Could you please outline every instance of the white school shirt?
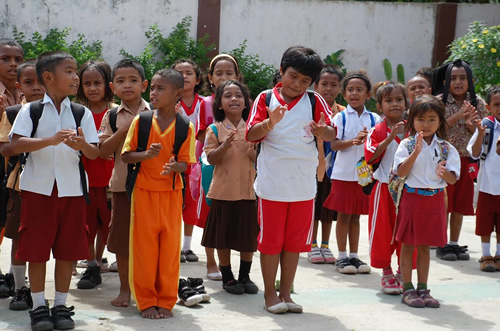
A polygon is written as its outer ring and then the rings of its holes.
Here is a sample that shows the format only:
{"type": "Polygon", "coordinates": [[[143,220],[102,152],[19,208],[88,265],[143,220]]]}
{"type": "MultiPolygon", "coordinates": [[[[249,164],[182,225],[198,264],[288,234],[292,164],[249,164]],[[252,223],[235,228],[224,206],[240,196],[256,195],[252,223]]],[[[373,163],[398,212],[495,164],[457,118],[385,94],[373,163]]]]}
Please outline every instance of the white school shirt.
{"type": "MultiPolygon", "coordinates": [[[[447,187],[446,181],[436,175],[435,171],[438,163],[441,161],[441,153],[439,144],[443,141],[434,134],[431,144],[428,145],[424,139],[422,149],[415,162],[406,180],[405,184],[412,188],[435,189],[447,187]]],[[[449,150],[446,163],[446,169],[451,172],[454,172],[458,181],[460,174],[460,157],[455,147],[452,146],[449,142],[445,142],[448,146],[449,150]]],[[[410,138],[405,138],[399,145],[394,158],[393,168],[394,172],[404,160],[409,157],[409,152],[407,148],[407,144],[410,138]]]]}
{"type": "MultiPolygon", "coordinates": [[[[48,196],[52,193],[54,182],[57,182],[58,197],[82,196],[83,192],[81,185],[80,174],[78,165],[79,161],[79,152],[62,143],[55,146],[49,146],[37,151],[30,152],[23,171],[20,177],[20,189],[48,196]]],[[[76,123],[70,107],[70,101],[67,97],[62,102],[60,115],[57,111],[51,98],[46,93],[42,102],[44,107],[34,138],[51,137],[61,130],[66,129],[76,130],[76,123]]],[[[26,104],[19,112],[9,135],[10,140],[14,134],[26,137],[30,137],[33,125],[30,115],[30,104],[26,104]]],[[[87,143],[98,143],[98,137],[91,111],[85,107],[85,113],[81,121],[81,126],[87,143]]]]}
{"type": "MultiPolygon", "coordinates": [[[[500,195],[500,156],[495,152],[496,146],[495,142],[500,138],[500,124],[495,117],[494,129],[492,133],[493,137],[491,149],[486,158],[480,170],[482,173],[478,184],[479,186],[479,191],[493,195],[500,195]]],[[[476,141],[478,134],[477,128],[468,144],[467,149],[468,153],[473,159],[477,160],[483,151],[483,147],[481,145],[481,152],[478,157],[472,157],[472,146],[476,141]]]]}
{"type": "MultiPolygon", "coordinates": [[[[343,126],[342,113],[337,113],[333,119],[333,125],[336,129],[337,133],[336,138],[340,140],[347,140],[355,138],[364,127],[369,131],[372,127],[372,123],[369,111],[365,107],[360,117],[357,112],[349,104],[344,111],[345,115],[345,130],[343,126]],[[342,135],[344,130],[344,135],[342,135]]],[[[359,145],[353,145],[353,146],[343,150],[337,151],[335,162],[330,179],[345,181],[358,181],[356,164],[364,154],[364,144],[359,145]]],[[[377,124],[381,119],[379,115],[372,112],[372,115],[374,119],[374,124],[377,124]]]]}

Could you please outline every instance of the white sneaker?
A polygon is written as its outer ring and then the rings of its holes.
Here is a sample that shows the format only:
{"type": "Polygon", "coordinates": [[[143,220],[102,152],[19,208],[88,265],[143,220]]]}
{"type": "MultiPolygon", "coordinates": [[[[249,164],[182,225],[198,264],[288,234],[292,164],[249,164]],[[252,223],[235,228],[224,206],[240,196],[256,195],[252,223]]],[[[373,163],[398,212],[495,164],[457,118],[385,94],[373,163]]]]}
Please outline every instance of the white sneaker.
{"type": "Polygon", "coordinates": [[[321,246],[320,251],[324,259],[324,262],[328,264],[332,264],[336,263],[336,259],[333,254],[331,250],[327,247],[322,247],[321,246]]]}
{"type": "Polygon", "coordinates": [[[111,262],[111,266],[110,264],[108,268],[110,270],[108,271],[114,272],[118,272],[117,262],[116,261],[112,263],[111,262]]]}
{"type": "Polygon", "coordinates": [[[316,264],[321,264],[325,263],[325,260],[318,246],[314,246],[316,247],[312,247],[310,252],[308,254],[308,258],[309,262],[316,264]]]}
{"type": "Polygon", "coordinates": [[[86,260],[81,260],[77,262],[76,267],[81,268],[87,268],[88,266],[88,261],[86,260]]]}

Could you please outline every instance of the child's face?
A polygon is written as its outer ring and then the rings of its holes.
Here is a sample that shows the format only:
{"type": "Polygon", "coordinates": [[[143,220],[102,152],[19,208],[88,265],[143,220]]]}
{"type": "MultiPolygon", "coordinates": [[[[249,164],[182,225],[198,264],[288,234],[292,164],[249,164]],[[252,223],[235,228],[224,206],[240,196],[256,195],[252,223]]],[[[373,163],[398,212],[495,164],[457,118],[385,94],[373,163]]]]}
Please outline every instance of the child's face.
{"type": "Polygon", "coordinates": [[[45,92],[45,88],[39,81],[37,76],[35,67],[29,66],[24,68],[21,72],[20,81],[16,83],[16,87],[21,90],[25,97],[27,102],[30,102],[42,99],[45,92]]]}
{"type": "Polygon", "coordinates": [[[500,121],[500,93],[496,93],[498,94],[493,94],[490,99],[490,103],[489,103],[488,107],[492,115],[499,121],[500,121]]]}
{"type": "Polygon", "coordinates": [[[0,47],[0,82],[7,84],[15,84],[17,77],[17,68],[19,64],[23,61],[23,53],[21,49],[17,47],[13,46],[4,45],[0,47]]]}
{"type": "Polygon", "coordinates": [[[245,99],[244,95],[239,86],[232,84],[227,86],[226,86],[222,94],[221,99],[221,105],[226,117],[231,118],[241,118],[243,111],[245,107],[245,99]]]}
{"type": "Polygon", "coordinates": [[[159,109],[172,107],[173,108],[182,94],[183,89],[178,89],[173,86],[167,79],[159,75],[155,75],[152,79],[150,87],[150,100],[154,108],[158,108],[159,109]]]}
{"type": "Polygon", "coordinates": [[[308,76],[303,74],[291,67],[288,67],[284,73],[281,68],[280,71],[282,78],[282,85],[280,93],[284,98],[293,99],[305,93],[307,89],[312,83],[312,78],[308,76]]]}
{"type": "Polygon", "coordinates": [[[361,79],[357,78],[354,78],[349,80],[345,89],[344,97],[350,106],[359,112],[363,109],[367,99],[370,97],[370,92],[369,92],[365,82],[361,79]]]}
{"type": "Polygon", "coordinates": [[[450,88],[449,90],[452,96],[457,97],[465,97],[468,91],[469,86],[468,85],[468,80],[466,71],[464,67],[453,67],[451,72],[450,83],[450,88]]]}
{"type": "Polygon", "coordinates": [[[228,60],[221,60],[216,63],[214,67],[213,74],[208,76],[209,81],[216,87],[217,87],[224,82],[230,80],[238,80],[237,74],[235,70],[235,65],[232,61],[228,60]]]}
{"type": "Polygon", "coordinates": [[[439,117],[437,112],[433,110],[429,110],[414,119],[413,125],[416,132],[418,133],[422,132],[424,139],[427,138],[428,143],[432,138],[434,134],[438,129],[440,124],[439,117]]]}
{"type": "Polygon", "coordinates": [[[132,102],[137,100],[141,98],[141,94],[146,90],[148,83],[146,80],[143,81],[140,74],[135,68],[131,67],[124,67],[115,70],[115,73],[113,81],[110,86],[114,94],[119,98],[126,102],[132,102]]]}
{"type": "Polygon", "coordinates": [[[326,72],[322,74],[319,81],[317,85],[315,85],[315,89],[325,100],[330,105],[334,104],[336,98],[340,92],[340,84],[338,75],[326,72]]]}
{"type": "Polygon", "coordinates": [[[84,71],[82,75],[81,81],[83,92],[85,96],[88,100],[90,104],[97,103],[101,102],[105,97],[106,83],[102,74],[98,71],[94,69],[84,71]]]}
{"type": "Polygon", "coordinates": [[[386,95],[382,98],[382,104],[377,104],[377,108],[382,111],[385,116],[390,119],[399,121],[401,119],[406,107],[406,103],[405,98],[401,90],[397,89],[393,89],[390,94],[386,95]]]}
{"type": "Polygon", "coordinates": [[[45,85],[49,82],[51,86],[58,95],[65,96],[76,95],[79,84],[79,78],[77,72],[77,64],[75,60],[71,59],[63,59],[60,64],[56,66],[54,73],[44,72],[45,85]],[[47,73],[51,76],[50,80],[45,79],[47,73]]]}
{"type": "Polygon", "coordinates": [[[194,68],[190,63],[184,62],[176,65],[174,69],[178,71],[183,75],[184,79],[184,91],[188,91],[193,92],[195,88],[196,85],[200,83],[200,78],[196,76],[196,72],[194,68]]]}
{"type": "Polygon", "coordinates": [[[407,86],[407,91],[410,102],[412,102],[417,98],[425,94],[431,94],[431,88],[429,85],[428,81],[423,77],[419,76],[415,76],[408,81],[407,86]]]}

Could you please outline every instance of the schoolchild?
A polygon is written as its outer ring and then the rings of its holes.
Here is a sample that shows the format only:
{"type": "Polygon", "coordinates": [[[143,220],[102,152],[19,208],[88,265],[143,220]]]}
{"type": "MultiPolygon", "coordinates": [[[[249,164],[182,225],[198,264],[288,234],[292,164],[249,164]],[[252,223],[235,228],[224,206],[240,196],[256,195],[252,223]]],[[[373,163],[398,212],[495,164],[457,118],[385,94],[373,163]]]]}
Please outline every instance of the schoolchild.
{"type": "Polygon", "coordinates": [[[430,261],[430,246],[443,246],[446,242],[446,227],[447,223],[445,210],[444,189],[447,184],[454,184],[460,175],[460,158],[458,152],[449,142],[445,141],[447,130],[447,123],[444,116],[445,112],[445,106],[439,99],[433,96],[425,95],[415,101],[411,106],[406,128],[411,136],[403,140],[398,146],[392,167],[398,176],[402,177],[407,176],[398,210],[396,235],[395,239],[401,243],[400,264],[403,281],[403,290],[402,303],[411,307],[420,308],[425,307],[438,308],[441,304],[430,295],[430,291],[427,286],[430,261]],[[417,289],[415,290],[412,281],[412,263],[415,246],[417,250],[417,289]]]}
{"type": "Polygon", "coordinates": [[[20,187],[22,195],[20,236],[16,259],[29,261],[29,280],[32,293],[33,309],[30,313],[32,330],[70,329],[74,327],[72,316],[74,307],[66,307],[66,301],[70,284],[73,260],[87,258],[88,254],[85,218],[85,198],[86,183],[82,180],[79,165],[80,153],[91,159],[95,159],[99,154],[97,145],[98,139],[90,110],[83,108],[84,112],[79,128],[75,123],[76,105],[71,104],[68,96],[76,94],[79,83],[76,60],[69,54],[57,51],[44,53],[37,58],[36,65],[37,76],[47,90],[41,103],[43,111],[33,136],[34,123],[29,112],[36,103],[26,104],[20,111],[13,125],[10,135],[12,152],[16,154],[30,152],[20,178],[20,187]],[[51,250],[56,261],[55,268],[55,296],[53,308],[49,311],[45,301],[45,285],[46,263],[50,257],[51,250]]]}
{"type": "Polygon", "coordinates": [[[370,197],[368,220],[370,264],[373,268],[383,269],[381,283],[383,293],[390,294],[400,294],[400,286],[402,286],[401,274],[399,268],[395,274],[391,266],[392,257],[395,251],[398,258],[398,267],[400,254],[401,244],[392,240],[396,225],[396,213],[394,204],[388,189],[390,173],[396,150],[401,141],[407,136],[404,127],[403,115],[407,107],[407,100],[405,87],[401,83],[387,82],[379,87],[376,94],[377,110],[384,115],[384,119],[368,132],[364,148],[364,154],[368,164],[378,164],[373,176],[376,181],[370,197]]]}
{"type": "MultiPolygon", "coordinates": [[[[180,102],[181,106],[181,113],[187,116],[196,129],[199,114],[204,105],[203,97],[198,94],[203,85],[203,76],[201,70],[197,64],[190,59],[178,59],[171,67],[183,74],[185,84],[180,102]]],[[[197,221],[197,199],[193,198],[193,192],[197,198],[200,190],[191,190],[191,182],[196,182],[195,177],[199,178],[199,172],[193,170],[196,165],[189,165],[184,175],[185,191],[183,212],[184,232],[180,258],[181,262],[197,262],[199,258],[191,249],[191,245],[193,229],[197,221]]]]}
{"type": "MultiPolygon", "coordinates": [[[[317,170],[317,192],[315,202],[315,217],[312,240],[311,250],[308,254],[308,260],[312,263],[335,263],[336,259],[329,247],[329,242],[331,231],[332,221],[337,219],[337,213],[322,206],[330,191],[331,187],[330,177],[326,174],[326,168],[325,151],[323,141],[317,137],[317,142],[319,158],[319,164],[317,170]],[[317,237],[319,221],[321,221],[321,244],[319,248],[317,242],[317,237]]],[[[343,78],[343,74],[341,70],[329,64],[325,64],[320,74],[319,78],[315,81],[314,90],[322,96],[330,108],[333,116],[339,112],[345,109],[345,107],[336,103],[336,99],[340,91],[340,83],[343,78]]]]}
{"type": "MultiPolygon", "coordinates": [[[[9,196],[7,203],[6,214],[5,237],[12,239],[11,254],[11,266],[14,279],[15,289],[15,293],[12,300],[9,305],[9,309],[14,310],[23,310],[31,307],[31,293],[25,282],[26,270],[26,261],[17,259],[16,254],[19,243],[19,234],[18,230],[20,225],[21,199],[19,185],[19,163],[15,160],[15,156],[10,149],[9,138],[9,134],[12,128],[11,119],[6,114],[12,112],[17,115],[13,108],[9,107],[9,109],[3,113],[0,123],[0,152],[12,166],[11,171],[6,184],[9,196]]],[[[16,86],[24,96],[21,105],[41,99],[45,92],[44,86],[40,83],[36,74],[35,61],[29,60],[20,64],[17,69],[18,73],[16,86]]]]}
{"type": "MultiPolygon", "coordinates": [[[[210,89],[213,93],[219,85],[228,80],[240,80],[241,76],[238,62],[236,58],[229,54],[222,53],[215,56],[210,62],[207,77],[210,89]]],[[[204,98],[204,107],[201,107],[197,123],[196,137],[197,141],[196,146],[196,155],[198,159],[201,154],[204,143],[207,126],[213,123],[213,112],[212,108],[214,100],[214,93],[209,96],[204,98]]],[[[213,248],[205,247],[207,258],[207,278],[211,280],[222,280],[222,275],[220,272],[215,259],[215,253],[213,248]]],[[[201,185],[198,203],[198,215],[197,226],[204,228],[209,211],[209,207],[204,198],[205,194],[201,185]]]]}
{"type": "Polygon", "coordinates": [[[183,201],[182,192],[183,186],[181,173],[187,169],[188,164],[195,163],[194,126],[190,122],[186,138],[182,144],[177,155],[173,154],[177,125],[175,106],[182,94],[184,79],[181,73],[173,69],[162,69],[153,76],[150,88],[150,98],[154,108],[151,127],[149,131],[148,148],[144,151],[137,151],[139,134],[139,116],[136,116],[131,125],[123,149],[121,157],[125,163],[141,163],[132,194],[132,205],[130,231],[130,287],[138,308],[144,318],[152,319],[173,317],[172,310],[177,300],[177,296],[180,261],[179,260],[183,201]]]}
{"type": "Polygon", "coordinates": [[[500,136],[500,86],[492,86],[488,91],[486,99],[488,109],[492,115],[482,120],[491,122],[489,135],[493,137],[487,137],[489,146],[483,146],[483,140],[485,137],[486,128],[478,119],[477,124],[477,128],[467,147],[469,153],[473,159],[485,158],[480,167],[481,174],[478,178],[479,192],[476,213],[476,228],[475,232],[481,239],[482,255],[479,261],[480,265],[480,270],[488,272],[493,271],[500,271],[500,178],[500,156],[493,151],[487,150],[496,147],[491,145],[498,141],[500,136]],[[495,256],[491,256],[491,233],[496,232],[497,243],[495,256]]]}
{"type": "MultiPolygon", "coordinates": [[[[100,157],[94,160],[83,158],[83,163],[88,174],[89,186],[89,196],[90,202],[87,206],[86,220],[89,231],[88,239],[89,255],[87,262],[87,267],[77,285],[78,289],[90,289],[102,283],[101,274],[105,267],[102,261],[102,257],[108,236],[111,213],[108,207],[107,194],[107,189],[113,168],[113,162],[111,158],[102,158],[100,157]]],[[[113,94],[109,85],[111,78],[111,68],[107,63],[98,61],[90,61],[83,64],[79,70],[80,83],[77,95],[77,101],[87,106],[91,110],[94,120],[96,131],[100,128],[103,117],[107,110],[112,106],[113,94]]]]}
{"type": "Polygon", "coordinates": [[[414,102],[416,98],[417,98],[425,94],[432,94],[432,90],[431,86],[429,82],[426,78],[417,75],[409,79],[406,86],[408,98],[410,104],[414,102]]]}
{"type": "Polygon", "coordinates": [[[467,246],[460,246],[458,243],[464,215],[474,215],[473,201],[474,183],[469,173],[469,154],[466,148],[476,128],[475,119],[481,119],[488,114],[484,101],[475,93],[472,70],[466,61],[457,60],[442,66],[434,71],[433,80],[433,93],[443,93],[436,96],[446,105],[446,112],[445,117],[450,128],[449,141],[458,151],[460,155],[461,165],[460,179],[453,185],[449,185],[446,190],[448,200],[449,226],[450,230],[449,241],[444,247],[437,247],[436,256],[441,259],[450,261],[463,260],[469,260],[469,256],[467,246]]]}
{"type": "Polygon", "coordinates": [[[432,86],[432,81],[433,71],[434,69],[430,67],[422,67],[416,72],[415,76],[421,77],[427,80],[429,86],[432,86]]]}
{"type": "Polygon", "coordinates": [[[336,235],[339,254],[336,265],[340,273],[348,274],[365,273],[371,272],[371,268],[358,257],[359,235],[360,228],[359,219],[361,214],[368,214],[369,208],[369,197],[363,193],[362,188],[358,183],[356,165],[357,161],[364,156],[364,142],[369,130],[380,121],[380,116],[367,110],[364,103],[370,98],[371,82],[363,71],[348,73],[342,82],[342,88],[344,97],[348,103],[347,109],[333,117],[333,124],[336,129],[336,136],[331,143],[332,149],[337,151],[336,160],[331,174],[332,184],[331,191],[324,204],[326,208],[337,211],[338,215],[336,227],[336,235]],[[350,254],[347,255],[347,242],[348,238],[350,254]]]}
{"type": "Polygon", "coordinates": [[[324,64],[318,54],[311,49],[300,46],[292,46],[284,52],[280,65],[282,81],[273,88],[269,106],[266,105],[266,92],[261,92],[254,102],[247,126],[246,139],[252,142],[260,142],[261,146],[260,153],[257,159],[257,175],[254,186],[258,201],[258,213],[260,228],[258,239],[258,249],[261,254],[261,266],[264,283],[265,308],[272,313],[294,312],[301,313],[303,307],[293,302],[290,294],[296,271],[300,252],[309,252],[311,248],[311,235],[314,222],[314,198],[316,194],[316,170],[318,163],[318,154],[315,141],[315,136],[331,142],[335,134],[334,128],[330,126],[330,107],[319,94],[314,92],[316,109],[312,109],[311,100],[306,90],[318,77],[324,64]],[[275,289],[275,283],[278,266],[281,267],[279,297],[275,289]]]}
{"type": "Polygon", "coordinates": [[[125,184],[127,175],[127,166],[119,157],[128,131],[134,117],[141,111],[150,110],[150,105],[140,96],[147,88],[148,83],[145,77],[144,68],[139,62],[128,59],[123,59],[114,65],[111,76],[110,86],[114,94],[121,99],[121,104],[116,110],[116,114],[114,122],[116,130],[111,126],[110,115],[112,110],[108,110],[103,117],[99,131],[100,151],[100,157],[105,158],[114,155],[114,166],[109,185],[112,196],[111,219],[108,238],[108,251],[116,254],[116,259],[120,281],[120,288],[119,295],[111,301],[112,305],[119,307],[127,307],[130,302],[130,290],[128,277],[129,269],[129,252],[130,202],[126,192],[125,184]]]}
{"type": "Polygon", "coordinates": [[[257,248],[257,237],[259,230],[257,218],[257,205],[253,186],[255,175],[255,167],[256,153],[255,144],[245,141],[245,130],[250,108],[249,92],[243,84],[235,80],[229,80],[219,85],[216,90],[213,108],[215,123],[207,128],[204,150],[208,158],[208,162],[214,166],[214,173],[207,196],[211,201],[211,205],[203,235],[202,246],[216,248],[219,259],[219,266],[223,277],[222,282],[223,288],[228,292],[234,294],[257,293],[258,288],[250,279],[250,271],[254,252],[257,248]],[[240,251],[240,265],[238,279],[235,279],[231,267],[231,250],[240,251]]]}
{"type": "Polygon", "coordinates": [[[21,91],[16,87],[17,71],[18,65],[22,63],[24,58],[24,52],[21,45],[16,41],[12,39],[0,39],[0,112],[3,112],[5,107],[16,105],[21,103],[22,99],[21,91]]]}

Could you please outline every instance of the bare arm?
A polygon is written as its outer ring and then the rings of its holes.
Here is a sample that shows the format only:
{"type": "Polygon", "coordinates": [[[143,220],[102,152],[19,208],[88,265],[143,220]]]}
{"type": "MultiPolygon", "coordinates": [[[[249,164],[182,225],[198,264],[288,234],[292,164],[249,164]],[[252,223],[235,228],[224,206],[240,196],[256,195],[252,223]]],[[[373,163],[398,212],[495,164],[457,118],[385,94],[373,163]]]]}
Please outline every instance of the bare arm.
{"type": "Polygon", "coordinates": [[[124,125],[126,126],[121,127],[112,135],[107,139],[100,144],[99,149],[99,156],[106,159],[108,156],[113,154],[124,141],[127,135],[128,131],[128,126],[124,125]]]}
{"type": "Polygon", "coordinates": [[[126,152],[121,155],[121,158],[124,163],[136,163],[141,162],[148,159],[151,159],[158,156],[162,148],[161,144],[159,143],[152,143],[149,149],[145,151],[140,152],[134,151],[130,151],[126,152]]]}
{"type": "Polygon", "coordinates": [[[371,164],[381,155],[382,155],[389,145],[395,138],[397,134],[398,130],[401,126],[404,126],[404,122],[398,122],[398,123],[394,125],[391,129],[391,131],[390,135],[385,138],[377,147],[370,160],[366,163],[371,164]]]}
{"type": "Polygon", "coordinates": [[[236,129],[232,131],[231,131],[224,142],[218,146],[215,150],[211,151],[207,156],[208,161],[211,165],[215,165],[218,163],[223,159],[224,155],[233,142],[235,134],[236,134],[237,130],[236,129]]]}
{"type": "Polygon", "coordinates": [[[416,138],[417,138],[416,143],[415,150],[398,166],[397,171],[398,176],[402,177],[407,176],[410,172],[418,156],[421,151],[423,143],[423,134],[419,133],[416,138]]]}
{"type": "Polygon", "coordinates": [[[482,144],[485,134],[485,128],[481,125],[481,121],[477,121],[478,134],[474,143],[472,146],[472,155],[474,158],[478,158],[480,156],[482,148],[482,144]]]}
{"type": "Polygon", "coordinates": [[[27,153],[39,150],[49,146],[55,146],[59,144],[70,137],[75,135],[75,132],[72,130],[61,130],[54,135],[55,136],[40,138],[35,138],[25,137],[20,135],[14,134],[11,141],[10,146],[10,150],[12,154],[16,154],[27,153]]]}

